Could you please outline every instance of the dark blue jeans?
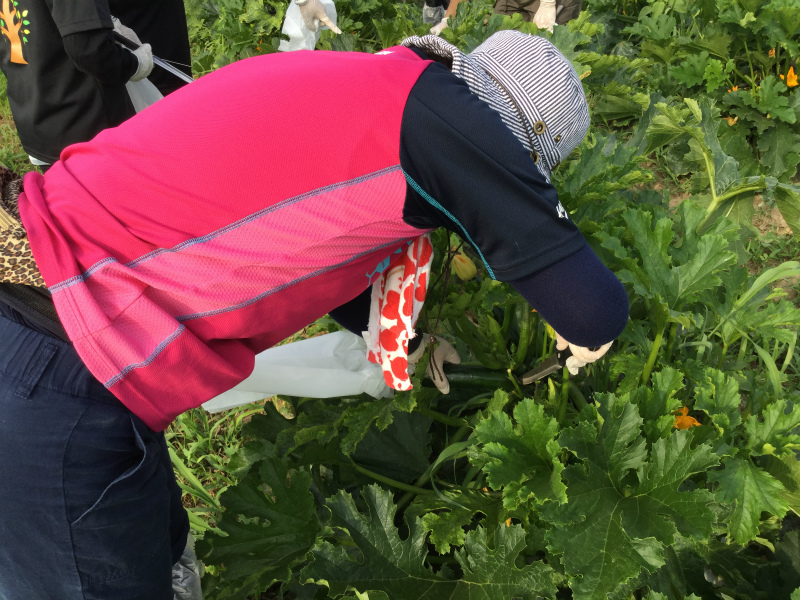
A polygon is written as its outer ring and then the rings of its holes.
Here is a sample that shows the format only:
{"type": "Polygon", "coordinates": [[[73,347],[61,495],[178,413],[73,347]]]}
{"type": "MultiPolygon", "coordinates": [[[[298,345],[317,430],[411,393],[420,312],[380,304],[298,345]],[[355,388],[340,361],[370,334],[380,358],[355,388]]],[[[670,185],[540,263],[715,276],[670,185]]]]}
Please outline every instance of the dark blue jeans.
{"type": "Polygon", "coordinates": [[[152,431],[99,383],[84,366],[71,345],[0,317],[0,600],[172,600],[171,569],[184,549],[189,526],[163,435],[152,431]]]}

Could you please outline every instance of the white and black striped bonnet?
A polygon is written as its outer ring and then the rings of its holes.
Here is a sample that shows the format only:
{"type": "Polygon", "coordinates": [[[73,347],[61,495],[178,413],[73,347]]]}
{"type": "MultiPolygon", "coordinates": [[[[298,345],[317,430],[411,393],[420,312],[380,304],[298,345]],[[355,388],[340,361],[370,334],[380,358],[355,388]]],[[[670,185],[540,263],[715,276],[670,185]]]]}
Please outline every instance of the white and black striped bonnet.
{"type": "Polygon", "coordinates": [[[538,168],[549,182],[552,170],[580,144],[588,130],[590,121],[587,103],[580,79],[568,59],[548,40],[513,30],[496,32],[469,54],[465,54],[453,45],[434,35],[414,36],[403,40],[402,45],[418,47],[431,55],[452,60],[452,72],[463,79],[474,93],[498,112],[504,122],[535,158],[538,168]],[[519,112],[525,116],[522,121],[519,112]]]}

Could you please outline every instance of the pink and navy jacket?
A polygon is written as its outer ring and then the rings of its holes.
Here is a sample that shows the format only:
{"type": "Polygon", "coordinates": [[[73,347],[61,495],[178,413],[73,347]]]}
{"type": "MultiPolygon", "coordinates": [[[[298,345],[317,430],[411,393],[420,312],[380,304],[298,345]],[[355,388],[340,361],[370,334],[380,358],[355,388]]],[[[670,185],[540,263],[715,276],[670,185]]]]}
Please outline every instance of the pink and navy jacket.
{"type": "Polygon", "coordinates": [[[68,147],[46,176],[27,174],[20,208],[36,259],[70,339],[91,373],[153,429],[163,430],[175,416],[234,386],[251,373],[255,355],[361,293],[380,273],[393,253],[426,231],[402,220],[407,184],[399,159],[401,118],[410,90],[429,63],[405,47],[378,54],[297,52],[247,59],[208,75],[159,102],[117,128],[101,132],[93,141],[68,147]]]}

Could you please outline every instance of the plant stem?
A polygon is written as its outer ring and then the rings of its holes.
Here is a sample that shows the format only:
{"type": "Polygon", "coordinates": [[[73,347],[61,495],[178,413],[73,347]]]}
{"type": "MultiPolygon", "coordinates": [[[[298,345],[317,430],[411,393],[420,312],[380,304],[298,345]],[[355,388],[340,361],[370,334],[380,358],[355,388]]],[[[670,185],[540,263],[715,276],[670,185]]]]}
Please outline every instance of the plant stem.
{"type": "Polygon", "coordinates": [[[467,420],[448,416],[437,411],[417,405],[416,411],[436,421],[443,423],[443,424],[458,427],[463,427],[468,426],[467,420]]]}
{"type": "Polygon", "coordinates": [[[665,351],[665,362],[668,363],[670,362],[677,333],[678,323],[673,323],[669,334],[667,345],[665,351]]]}
{"type": "Polygon", "coordinates": [[[656,334],[650,354],[641,376],[641,385],[646,385],[649,380],[652,370],[657,359],[660,348],[663,340],[664,328],[661,328],[656,334]]]}
{"type": "Polygon", "coordinates": [[[516,303],[509,302],[504,309],[504,315],[503,322],[501,327],[501,331],[504,338],[508,339],[508,333],[514,313],[516,307],[516,303]]]}
{"type": "Polygon", "coordinates": [[[569,369],[565,366],[562,371],[562,376],[561,399],[557,419],[559,424],[563,423],[565,417],[568,398],[569,384],[569,369]]]}
{"type": "Polygon", "coordinates": [[[742,340],[740,346],[738,357],[738,362],[742,362],[744,360],[745,354],[747,347],[747,338],[742,338],[742,340]]]}
{"type": "Polygon", "coordinates": [[[369,470],[359,465],[350,459],[352,465],[356,471],[375,480],[395,488],[406,491],[408,493],[414,495],[422,493],[427,493],[431,490],[403,483],[369,470]]]}
{"type": "MultiPolygon", "coordinates": [[[[428,493],[430,490],[420,487],[427,484],[436,473],[441,469],[445,462],[444,460],[434,468],[430,468],[417,479],[413,486],[407,486],[407,493],[403,495],[397,504],[398,510],[410,502],[414,496],[420,493],[428,493]]],[[[472,429],[465,426],[458,429],[450,439],[450,444],[456,443],[462,440],[472,429]]]]}
{"type": "Polygon", "coordinates": [[[578,386],[570,380],[568,388],[569,393],[577,409],[580,411],[588,405],[588,403],[585,397],[578,386]]]}
{"type": "Polygon", "coordinates": [[[521,365],[524,363],[527,353],[530,340],[530,334],[532,319],[532,314],[526,302],[521,309],[521,318],[519,324],[519,342],[516,353],[515,360],[516,365],[521,365]]]}
{"type": "Polygon", "coordinates": [[[523,391],[520,387],[516,379],[513,375],[510,368],[507,371],[508,376],[514,387],[516,392],[521,400],[526,397],[523,391]]]}
{"type": "MultiPolygon", "coordinates": [[[[711,188],[712,196],[712,201],[706,210],[706,214],[703,220],[697,228],[697,232],[700,232],[706,225],[719,205],[728,200],[736,196],[747,192],[760,190],[766,186],[760,181],[755,183],[748,185],[731,192],[718,196],[717,197],[713,184],[711,188]]],[[[706,159],[707,165],[708,168],[708,159],[706,159]]]]}
{"type": "Polygon", "coordinates": [[[728,345],[727,344],[723,344],[722,352],[719,360],[717,368],[718,370],[722,370],[724,360],[728,349],[728,345]]]}
{"type": "Polygon", "coordinates": [[[740,194],[752,191],[756,191],[761,189],[765,187],[764,183],[761,181],[748,185],[731,192],[718,196],[718,202],[721,203],[726,201],[740,194]]]}
{"type": "Polygon", "coordinates": [[[754,71],[750,54],[747,44],[746,39],[744,41],[744,45],[750,69],[751,79],[751,87],[755,89],[755,78],[754,71]]]}

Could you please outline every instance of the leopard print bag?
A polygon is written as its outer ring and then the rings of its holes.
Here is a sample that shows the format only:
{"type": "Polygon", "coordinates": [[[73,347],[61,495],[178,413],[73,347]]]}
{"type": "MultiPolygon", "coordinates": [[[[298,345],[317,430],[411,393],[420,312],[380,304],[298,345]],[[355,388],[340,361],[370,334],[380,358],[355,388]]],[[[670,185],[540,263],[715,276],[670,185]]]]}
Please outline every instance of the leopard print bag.
{"type": "Polygon", "coordinates": [[[37,287],[45,287],[45,283],[35,263],[25,229],[20,218],[18,207],[18,197],[23,190],[22,185],[22,179],[19,175],[0,165],[0,282],[16,284],[22,284],[37,287]]]}

